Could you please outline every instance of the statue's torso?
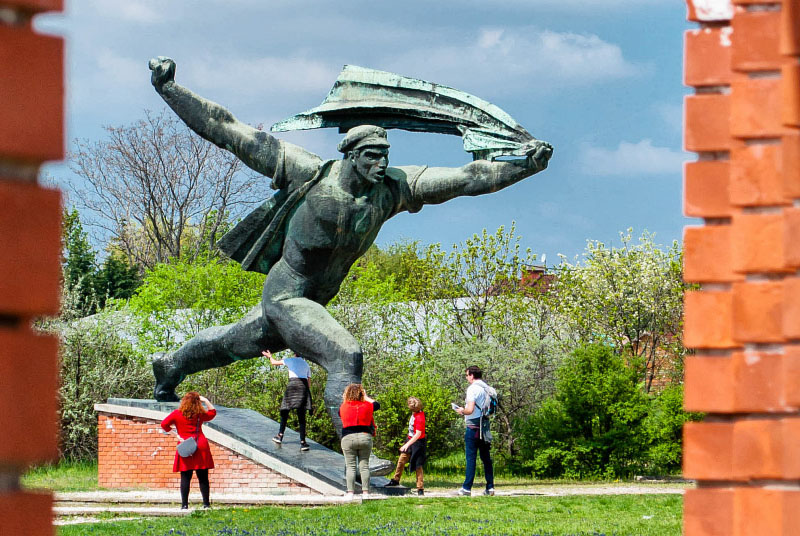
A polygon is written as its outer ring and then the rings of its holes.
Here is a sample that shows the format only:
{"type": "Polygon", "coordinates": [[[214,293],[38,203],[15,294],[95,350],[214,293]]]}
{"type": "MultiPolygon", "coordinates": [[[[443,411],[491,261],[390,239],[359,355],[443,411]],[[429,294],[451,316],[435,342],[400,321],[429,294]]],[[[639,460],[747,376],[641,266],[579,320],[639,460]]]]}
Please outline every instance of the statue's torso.
{"type": "Polygon", "coordinates": [[[360,196],[353,196],[338,185],[339,166],[335,165],[331,172],[309,191],[292,216],[288,224],[283,251],[283,260],[298,274],[309,281],[308,289],[316,296],[306,296],[319,301],[327,301],[334,295],[354,262],[371,246],[384,222],[396,213],[398,202],[392,189],[384,183],[375,184],[360,196]]]}

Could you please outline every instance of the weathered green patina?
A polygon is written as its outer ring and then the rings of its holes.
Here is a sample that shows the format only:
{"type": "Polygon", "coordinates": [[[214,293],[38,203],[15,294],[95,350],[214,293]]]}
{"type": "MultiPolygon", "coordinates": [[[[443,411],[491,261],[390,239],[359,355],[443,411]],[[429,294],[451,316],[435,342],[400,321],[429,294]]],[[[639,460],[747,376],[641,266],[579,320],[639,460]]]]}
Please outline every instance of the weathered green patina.
{"type": "Polygon", "coordinates": [[[388,72],[347,65],[340,74],[329,94],[320,106],[276,123],[270,130],[274,132],[331,127],[338,127],[341,132],[346,132],[352,127],[365,124],[377,125],[387,129],[396,128],[412,131],[462,135],[465,151],[473,153],[474,159],[492,159],[501,156],[527,156],[535,138],[499,107],[475,96],[453,88],[388,72]]]}
{"type": "MultiPolygon", "coordinates": [[[[172,354],[157,357],[152,364],[156,378],[155,398],[162,401],[176,400],[175,388],[188,374],[259,356],[264,348],[275,352],[288,348],[325,368],[329,374],[324,399],[338,431],[341,425],[337,410],[345,386],[362,378],[362,351],[357,341],[324,308],[335,295],[353,263],[371,246],[384,222],[400,212],[417,212],[426,204],[438,204],[459,196],[484,194],[500,190],[546,168],[553,147],[532,137],[501,110],[472,96],[421,81],[413,81],[413,100],[398,101],[392,110],[359,103],[346,96],[346,108],[329,116],[326,111],[311,111],[276,125],[277,129],[337,126],[348,132],[338,147],[343,159],[324,162],[320,157],[237,120],[229,111],[175,83],[175,62],[162,57],[150,61],[151,81],[162,98],[189,127],[205,139],[236,154],[247,166],[270,178],[277,193],[221,239],[220,248],[248,269],[267,273],[261,303],[237,323],[206,329],[172,354]],[[389,144],[384,127],[364,124],[366,119],[389,127],[452,133],[470,129],[493,140],[518,132],[519,140],[506,140],[507,148],[489,144],[477,146],[476,153],[521,154],[526,158],[506,161],[476,160],[458,168],[415,166],[388,167],[389,144]],[[439,111],[446,120],[435,117],[438,99],[458,93],[465,106],[459,113],[453,99],[439,111]],[[422,107],[427,90],[429,104],[422,107]]],[[[410,79],[384,73],[378,76],[384,84],[387,76],[395,76],[400,87],[410,79]]],[[[350,95],[347,83],[339,84],[340,95],[350,95]]],[[[379,83],[368,92],[383,94],[379,83]]]]}

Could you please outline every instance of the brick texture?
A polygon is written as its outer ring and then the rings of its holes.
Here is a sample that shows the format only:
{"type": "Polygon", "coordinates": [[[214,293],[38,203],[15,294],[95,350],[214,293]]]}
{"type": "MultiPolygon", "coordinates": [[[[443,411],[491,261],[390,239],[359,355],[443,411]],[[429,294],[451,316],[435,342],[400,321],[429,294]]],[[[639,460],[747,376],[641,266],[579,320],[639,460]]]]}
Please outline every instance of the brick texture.
{"type": "MultiPolygon", "coordinates": [[[[179,490],[180,473],[173,473],[172,469],[177,441],[175,435],[162,435],[160,424],[150,420],[112,415],[100,414],[98,422],[98,485],[108,488],[165,488],[179,490]]],[[[276,493],[313,494],[317,492],[286,476],[261,465],[209,440],[215,465],[209,476],[212,493],[276,493]]]]}
{"type": "Polygon", "coordinates": [[[0,257],[0,302],[0,314],[29,316],[45,314],[57,314],[59,310],[61,269],[60,265],[61,253],[61,197],[58,191],[27,183],[4,180],[0,177],[0,248],[3,253],[0,257]]]}
{"type": "Polygon", "coordinates": [[[800,0],[687,0],[688,18],[701,26],[685,33],[685,82],[697,91],[686,99],[685,148],[699,153],[697,162],[685,166],[685,214],[706,219],[704,226],[685,229],[685,280],[704,285],[686,294],[684,344],[699,351],[685,360],[685,409],[707,413],[706,421],[684,425],[684,475],[698,480],[698,489],[687,491],[684,504],[684,536],[786,536],[800,533],[800,456],[796,455],[800,438],[800,208],[800,0]]]}
{"type": "Polygon", "coordinates": [[[0,390],[0,408],[6,408],[0,415],[0,428],[2,435],[0,442],[0,459],[3,463],[19,466],[50,461],[57,458],[57,439],[58,433],[57,418],[57,403],[58,369],[57,354],[58,340],[52,336],[36,335],[25,329],[13,330],[0,328],[0,376],[3,386],[0,390]]]}
{"type": "Polygon", "coordinates": [[[0,26],[0,71],[3,75],[0,79],[0,100],[3,104],[3,120],[0,124],[0,155],[10,159],[37,163],[44,161],[61,159],[64,153],[63,100],[63,41],[59,38],[35,34],[30,27],[0,26]]]}
{"type": "Polygon", "coordinates": [[[713,218],[726,218],[731,216],[732,212],[729,194],[729,185],[730,165],[728,161],[720,160],[706,161],[689,162],[685,164],[684,173],[684,213],[690,217],[713,218]]]}

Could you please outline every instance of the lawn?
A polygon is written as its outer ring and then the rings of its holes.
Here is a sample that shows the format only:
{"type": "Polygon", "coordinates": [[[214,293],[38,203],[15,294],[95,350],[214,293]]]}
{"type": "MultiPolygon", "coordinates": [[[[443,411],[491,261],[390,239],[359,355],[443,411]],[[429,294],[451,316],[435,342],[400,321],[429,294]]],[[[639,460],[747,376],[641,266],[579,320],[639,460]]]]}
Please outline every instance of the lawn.
{"type": "Polygon", "coordinates": [[[98,535],[129,536],[183,535],[187,536],[350,535],[374,536],[408,535],[466,536],[471,535],[608,536],[677,536],[681,534],[681,515],[682,497],[675,495],[615,496],[430,498],[376,500],[344,505],[308,508],[288,507],[236,508],[194,512],[191,516],[64,526],[59,528],[58,536],[98,535]]]}
{"type": "Polygon", "coordinates": [[[22,477],[22,485],[27,488],[42,488],[59,492],[82,491],[89,491],[98,489],[98,474],[96,462],[64,462],[54,465],[46,465],[33,468],[22,477]]]}

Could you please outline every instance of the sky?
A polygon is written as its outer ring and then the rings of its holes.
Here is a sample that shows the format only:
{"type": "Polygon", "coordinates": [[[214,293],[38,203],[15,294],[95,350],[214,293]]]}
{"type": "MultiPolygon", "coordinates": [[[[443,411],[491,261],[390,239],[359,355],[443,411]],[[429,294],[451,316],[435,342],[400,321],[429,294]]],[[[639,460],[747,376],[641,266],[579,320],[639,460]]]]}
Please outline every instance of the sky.
{"type": "MultiPolygon", "coordinates": [[[[163,54],[177,61],[176,81],[207,98],[220,103],[246,124],[268,125],[321,104],[344,64],[371,67],[458,88],[498,105],[537,138],[551,142],[555,151],[548,169],[502,191],[473,198],[459,198],[412,214],[402,213],[385,224],[376,242],[381,246],[411,240],[449,246],[482,231],[515,224],[522,244],[552,265],[561,253],[571,260],[584,251],[587,239],[619,245],[619,233],[633,227],[634,237],[648,229],[664,247],[681,238],[683,226],[693,223],[682,215],[682,163],[690,157],[682,151],[682,98],[689,91],[682,84],[683,31],[688,29],[684,3],[674,0],[413,0],[400,2],[300,0],[124,0],[67,0],[64,13],[39,15],[33,22],[39,32],[66,37],[66,95],[68,152],[77,139],[99,141],[105,137],[103,126],[128,126],[144,116],[144,110],[161,111],[165,106],[150,84],[149,59],[163,54]]],[[[390,165],[462,166],[471,160],[457,136],[390,131],[390,165]]],[[[337,158],[336,145],[341,136],[335,128],[277,134],[280,138],[302,146],[325,158],[337,158]]],[[[42,170],[60,184],[78,180],[65,164],[49,164],[42,170]]]]}

